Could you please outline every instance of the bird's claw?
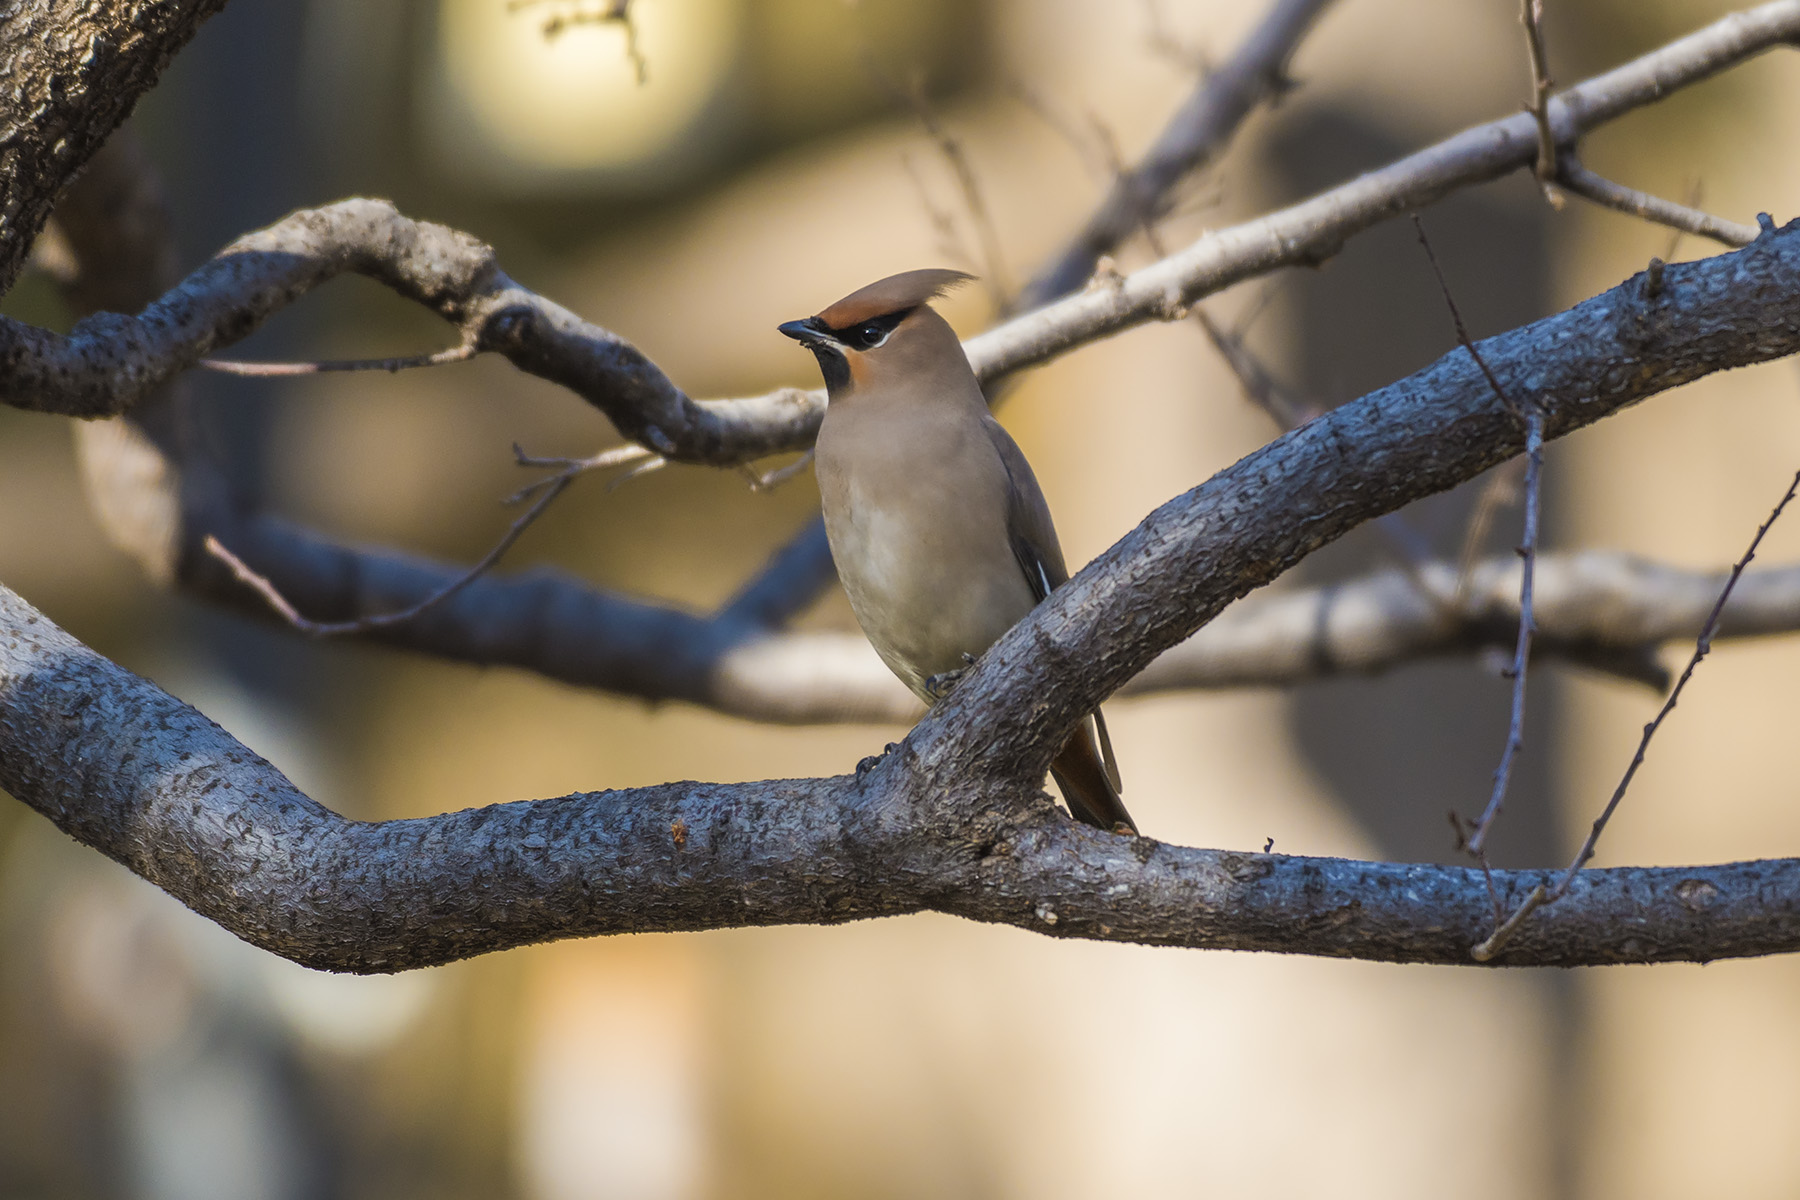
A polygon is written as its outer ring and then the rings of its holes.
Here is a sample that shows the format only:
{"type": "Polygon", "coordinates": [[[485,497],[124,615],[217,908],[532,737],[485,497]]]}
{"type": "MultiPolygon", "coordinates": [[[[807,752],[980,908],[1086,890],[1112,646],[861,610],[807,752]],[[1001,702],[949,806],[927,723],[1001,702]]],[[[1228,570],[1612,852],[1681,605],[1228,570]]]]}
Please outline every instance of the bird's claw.
{"type": "Polygon", "coordinates": [[[855,769],[855,777],[859,782],[877,765],[890,753],[899,747],[897,743],[888,743],[880,754],[868,756],[860,760],[855,769]]]}
{"type": "Polygon", "coordinates": [[[942,700],[950,693],[966,672],[967,668],[958,668],[927,677],[923,686],[934,702],[942,700]]]}
{"type": "Polygon", "coordinates": [[[961,656],[965,666],[929,676],[924,682],[924,688],[931,697],[934,703],[943,699],[952,691],[966,673],[978,661],[974,655],[964,652],[961,656]]]}

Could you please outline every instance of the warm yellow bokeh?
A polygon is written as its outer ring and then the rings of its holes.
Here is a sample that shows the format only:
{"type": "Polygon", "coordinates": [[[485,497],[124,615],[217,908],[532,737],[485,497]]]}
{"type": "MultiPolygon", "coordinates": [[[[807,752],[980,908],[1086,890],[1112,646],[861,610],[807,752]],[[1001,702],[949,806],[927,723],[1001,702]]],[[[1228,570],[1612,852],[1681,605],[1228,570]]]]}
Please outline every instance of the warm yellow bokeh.
{"type": "Polygon", "coordinates": [[[448,107],[433,119],[442,155],[475,164],[494,159],[488,170],[498,173],[509,167],[529,173],[639,166],[678,147],[727,82],[741,43],[742,0],[639,0],[631,6],[632,32],[621,22],[573,21],[547,36],[543,26],[562,6],[546,4],[516,8],[498,0],[447,0],[441,5],[434,66],[441,88],[433,97],[448,107]],[[465,137],[476,145],[457,148],[465,137]]]}

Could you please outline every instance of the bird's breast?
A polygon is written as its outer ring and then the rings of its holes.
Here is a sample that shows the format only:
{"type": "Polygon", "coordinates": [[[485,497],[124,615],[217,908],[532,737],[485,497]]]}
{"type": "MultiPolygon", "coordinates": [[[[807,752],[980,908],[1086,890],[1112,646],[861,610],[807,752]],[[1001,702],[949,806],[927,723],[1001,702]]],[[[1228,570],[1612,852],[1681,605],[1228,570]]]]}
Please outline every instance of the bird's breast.
{"type": "Polygon", "coordinates": [[[835,455],[822,437],[819,474],[827,530],[839,575],[860,625],[882,658],[914,691],[923,694],[924,679],[964,666],[964,655],[977,656],[1032,608],[1035,600],[1012,551],[1005,523],[1005,493],[977,456],[965,453],[966,444],[922,443],[910,457],[903,441],[877,442],[883,452],[868,457],[835,455]]]}

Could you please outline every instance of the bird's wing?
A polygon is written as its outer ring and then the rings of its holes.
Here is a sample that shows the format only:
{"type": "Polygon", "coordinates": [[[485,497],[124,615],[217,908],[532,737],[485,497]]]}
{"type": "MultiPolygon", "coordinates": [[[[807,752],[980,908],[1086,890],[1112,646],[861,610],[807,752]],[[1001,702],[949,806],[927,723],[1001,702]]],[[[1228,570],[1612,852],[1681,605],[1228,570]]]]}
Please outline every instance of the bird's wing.
{"type": "Polygon", "coordinates": [[[1048,506],[1027,460],[1009,434],[992,417],[984,417],[982,425],[1008,477],[1007,527],[1012,550],[1038,602],[1069,578],[1048,506]]]}
{"type": "MultiPolygon", "coordinates": [[[[1007,527],[1012,550],[1038,603],[1070,578],[1048,506],[1029,463],[1016,443],[999,423],[988,415],[982,424],[1007,474],[1009,485],[1007,527]]],[[[1122,788],[1120,774],[1107,728],[1099,709],[1092,714],[1106,777],[1116,791],[1122,788]]]]}

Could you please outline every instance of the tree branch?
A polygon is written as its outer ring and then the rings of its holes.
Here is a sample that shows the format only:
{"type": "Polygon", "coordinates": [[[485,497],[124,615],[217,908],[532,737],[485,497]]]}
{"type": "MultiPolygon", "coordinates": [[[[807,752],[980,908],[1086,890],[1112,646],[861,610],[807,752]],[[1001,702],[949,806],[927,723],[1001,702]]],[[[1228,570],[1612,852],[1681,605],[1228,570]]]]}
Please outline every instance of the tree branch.
{"type": "MultiPolygon", "coordinates": [[[[356,970],[398,969],[546,938],[607,931],[846,919],[926,907],[1065,935],[1417,961],[1466,961],[1488,907],[1476,872],[1186,850],[1079,828],[1035,796],[1049,756],[1082,713],[1232,600],[1359,522],[1471,477],[1520,449],[1520,430],[1466,354],[1454,353],[1420,373],[1308,423],[1160,509],[997,643],[942,705],[866,777],[721,786],[688,784],[504,806],[412,822],[348,823],[316,806],[200,717],[78,645],[8,593],[0,601],[0,787],[245,937],[311,965],[356,970]]],[[[1548,436],[1558,436],[1699,375],[1800,350],[1800,222],[1731,255],[1668,267],[1653,295],[1642,275],[1571,310],[1479,344],[1495,375],[1541,400],[1548,436]]],[[[1777,861],[1721,867],[1584,873],[1556,908],[1518,929],[1497,963],[1644,961],[1772,952],[1800,946],[1800,863],[1777,861]]],[[[1510,904],[1542,884],[1542,873],[1495,874],[1495,887],[1510,904]]]]}
{"type": "Polygon", "coordinates": [[[1229,61],[1207,73],[1140,162],[1116,177],[1106,198],[1074,239],[1024,290],[1014,306],[1024,311],[1081,288],[1093,274],[1099,259],[1166,211],[1169,196],[1180,181],[1217,158],[1247,116],[1260,105],[1278,100],[1292,87],[1286,69],[1299,44],[1331,0],[1278,0],[1229,61]]]}
{"type": "Polygon", "coordinates": [[[1566,190],[1611,209],[1736,248],[1746,245],[1758,235],[1756,227],[1734,222],[1618,184],[1588,169],[1571,153],[1559,156],[1556,181],[1566,190]]]}
{"type": "MultiPolygon", "coordinates": [[[[932,710],[908,740],[923,761],[957,761],[971,751],[957,731],[972,722],[981,726],[984,763],[1021,781],[1039,779],[1052,749],[1078,720],[1152,661],[1243,595],[1360,523],[1471,478],[1523,450],[1523,431],[1461,348],[1421,372],[1353,401],[1284,436],[1155,511],[994,645],[949,698],[932,710]]],[[[1562,313],[1478,343],[1480,356],[1510,392],[1535,396],[1542,407],[1546,438],[1561,437],[1651,395],[1716,371],[1800,352],[1800,221],[1776,232],[1771,222],[1750,248],[1699,262],[1669,265],[1653,290],[1645,273],[1562,313]]]]}
{"type": "MultiPolygon", "coordinates": [[[[0,318],[0,400],[17,407],[87,417],[117,413],[213,350],[245,337],[274,311],[341,272],[363,273],[453,322],[479,348],[504,354],[521,369],[568,387],[601,409],[626,436],[673,460],[725,466],[809,445],[822,412],[823,394],[790,388],[747,399],[692,401],[630,343],[519,285],[500,271],[489,248],[465,234],[403,217],[384,201],[354,200],[303,212],[240,239],[135,319],[102,312],[80,323],[68,338],[0,318]]],[[[1300,204],[1213,234],[1116,282],[1059,300],[977,336],[964,347],[984,383],[1147,321],[1182,316],[1190,303],[1240,281],[1287,266],[1324,261],[1353,233],[1536,161],[1536,128],[1529,113],[1471,129],[1300,204]]],[[[1554,97],[1549,112],[1562,142],[1777,45],[1800,39],[1800,0],[1777,0],[1710,26],[1554,97]]]]}
{"type": "MultiPolygon", "coordinates": [[[[821,529],[787,547],[733,600],[707,616],[607,593],[563,573],[546,569],[477,579],[448,603],[374,635],[385,642],[461,661],[525,668],[566,682],[650,698],[682,700],[752,719],[778,722],[913,721],[920,710],[856,635],[775,633],[832,574],[821,529]]],[[[78,424],[91,494],[111,536],[140,556],[153,578],[175,579],[194,594],[261,614],[264,605],[201,547],[209,534],[233,549],[303,612],[325,622],[408,609],[460,579],[464,569],[386,550],[347,547],[269,515],[239,510],[202,456],[183,459],[181,425],[169,402],[119,421],[78,424]]],[[[1252,596],[1152,663],[1124,691],[1285,685],[1345,673],[1374,673],[1419,659],[1465,655],[1504,646],[1517,622],[1518,565],[1508,557],[1459,569],[1429,562],[1325,587],[1252,596]]],[[[1591,552],[1543,559],[1537,587],[1538,653],[1666,687],[1658,647],[1696,634],[1723,577],[1659,566],[1626,556],[1591,552]]],[[[71,302],[132,308],[157,291],[168,269],[159,196],[130,139],[115,139],[58,213],[82,267],[71,302]]],[[[1747,636],[1800,630],[1800,567],[1750,574],[1734,599],[1720,636],[1747,636]]]]}
{"type": "Polygon", "coordinates": [[[0,74],[6,81],[0,117],[0,295],[10,287],[59,196],[208,17],[223,8],[226,0],[76,0],[52,5],[36,0],[0,0],[0,74]]]}
{"type": "MultiPolygon", "coordinates": [[[[62,828],[249,942],[313,968],[366,973],[404,970],[558,938],[621,932],[843,921],[932,909],[1059,936],[1410,962],[1469,963],[1467,947],[1481,936],[1488,905],[1479,873],[1467,869],[1191,849],[1103,833],[1067,820],[1040,798],[1022,804],[982,843],[933,831],[928,789],[903,787],[898,771],[863,785],[854,776],[723,785],[687,783],[501,804],[414,820],[351,822],[317,804],[203,716],[80,645],[8,590],[0,587],[0,785],[62,828]]],[[[1707,867],[1587,870],[1557,907],[1522,930],[1498,961],[1512,966],[1704,960],[1800,949],[1800,860],[1772,860],[1707,867]]],[[[1546,872],[1495,872],[1502,894],[1518,897],[1551,878],[1546,872]]]]}

